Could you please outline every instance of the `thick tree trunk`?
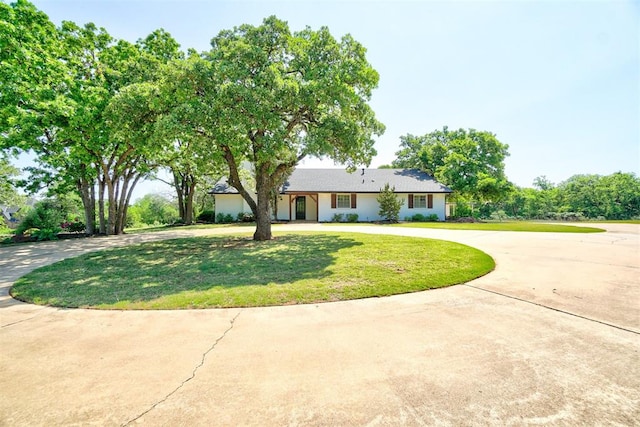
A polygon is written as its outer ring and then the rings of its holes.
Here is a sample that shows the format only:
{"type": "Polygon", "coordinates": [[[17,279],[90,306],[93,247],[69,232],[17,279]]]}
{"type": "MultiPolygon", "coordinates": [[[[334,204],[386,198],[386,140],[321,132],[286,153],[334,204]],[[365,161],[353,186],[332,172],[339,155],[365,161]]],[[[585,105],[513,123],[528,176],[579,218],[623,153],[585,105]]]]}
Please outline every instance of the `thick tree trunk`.
{"type": "Polygon", "coordinates": [[[95,232],[95,190],[94,185],[84,178],[81,178],[78,182],[78,188],[81,198],[83,206],[85,226],[85,235],[93,235],[95,232]]]}
{"type": "Polygon", "coordinates": [[[271,191],[270,178],[266,172],[261,170],[257,170],[256,173],[257,201],[256,210],[254,214],[256,218],[256,230],[252,239],[258,241],[272,240],[271,225],[270,195],[271,191]]]}
{"type": "Polygon", "coordinates": [[[113,182],[108,178],[107,185],[108,209],[107,227],[106,234],[109,235],[114,235],[116,226],[116,212],[117,208],[116,201],[114,194],[115,190],[113,182]]]}
{"type": "Polygon", "coordinates": [[[105,208],[104,204],[105,186],[104,178],[99,179],[99,199],[98,203],[99,215],[99,234],[106,234],[106,225],[105,208]]]}
{"type": "Polygon", "coordinates": [[[183,220],[185,224],[194,224],[194,215],[193,217],[194,209],[194,201],[196,182],[193,178],[188,185],[187,195],[186,196],[184,210],[184,216],[183,220]]]}

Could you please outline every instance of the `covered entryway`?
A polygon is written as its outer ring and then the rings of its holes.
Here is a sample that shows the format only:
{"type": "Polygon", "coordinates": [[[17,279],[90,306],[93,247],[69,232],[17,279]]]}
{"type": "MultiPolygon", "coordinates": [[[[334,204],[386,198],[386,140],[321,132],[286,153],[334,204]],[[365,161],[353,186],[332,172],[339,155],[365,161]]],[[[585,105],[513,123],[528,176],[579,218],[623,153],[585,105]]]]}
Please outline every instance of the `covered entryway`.
{"type": "Polygon", "coordinates": [[[286,194],[279,197],[278,204],[278,219],[288,221],[318,221],[318,193],[299,193],[297,194],[286,194]]]}

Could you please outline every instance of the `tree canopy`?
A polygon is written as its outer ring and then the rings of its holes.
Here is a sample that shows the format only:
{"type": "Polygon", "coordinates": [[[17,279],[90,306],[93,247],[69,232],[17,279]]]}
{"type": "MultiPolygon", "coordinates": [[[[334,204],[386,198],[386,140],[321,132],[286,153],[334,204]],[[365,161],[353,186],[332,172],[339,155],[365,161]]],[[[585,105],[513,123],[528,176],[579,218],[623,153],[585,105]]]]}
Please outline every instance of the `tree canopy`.
{"type": "Polygon", "coordinates": [[[489,132],[472,129],[461,129],[450,131],[446,126],[441,130],[436,130],[423,136],[406,135],[401,137],[401,148],[396,154],[397,158],[391,165],[401,168],[420,168],[450,187],[460,195],[479,201],[492,201],[500,198],[508,188],[509,184],[504,172],[504,161],[508,154],[508,145],[500,142],[495,135],[489,132]]]}
{"type": "Polygon", "coordinates": [[[251,208],[257,223],[254,240],[271,239],[270,195],[281,180],[306,156],[326,156],[352,169],[361,164],[368,165],[375,154],[373,135],[381,135],[384,129],[367,103],[378,82],[378,74],[366,60],[364,47],[347,34],[338,42],[325,26],[316,31],[308,28],[292,34],[285,22],[271,16],[259,26],[244,25],[219,33],[212,41],[212,49],[201,56],[193,55],[177,69],[171,79],[167,79],[165,92],[171,93],[173,121],[181,131],[205,141],[213,162],[222,160],[228,169],[229,183],[236,188],[251,208]],[[245,188],[239,170],[243,161],[251,162],[255,175],[255,199],[253,189],[245,188]]]}

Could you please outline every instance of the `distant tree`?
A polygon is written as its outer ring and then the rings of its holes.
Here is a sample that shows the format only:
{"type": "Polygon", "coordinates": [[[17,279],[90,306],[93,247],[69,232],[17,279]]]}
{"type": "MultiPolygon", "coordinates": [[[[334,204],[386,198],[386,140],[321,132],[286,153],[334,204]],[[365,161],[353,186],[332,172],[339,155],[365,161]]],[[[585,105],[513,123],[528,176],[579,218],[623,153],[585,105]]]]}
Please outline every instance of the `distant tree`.
{"type": "Polygon", "coordinates": [[[586,217],[591,218],[603,217],[607,219],[627,219],[640,216],[640,179],[632,173],[617,172],[611,175],[603,176],[591,174],[575,175],[562,183],[558,187],[563,205],[563,210],[580,213],[586,217]]]}
{"type": "Polygon", "coordinates": [[[166,197],[159,194],[147,194],[133,204],[129,210],[133,212],[132,225],[137,224],[155,225],[162,224],[173,224],[178,218],[178,212],[174,202],[166,197]]]}
{"type": "Polygon", "coordinates": [[[18,168],[14,167],[6,157],[0,154],[0,205],[14,205],[21,202],[21,198],[15,186],[15,180],[19,175],[20,172],[18,168]]]}
{"type": "Polygon", "coordinates": [[[388,221],[394,223],[398,222],[400,210],[404,202],[398,198],[395,193],[395,187],[390,187],[390,183],[386,183],[384,187],[380,191],[376,199],[380,207],[378,214],[383,217],[388,221]]]}
{"type": "Polygon", "coordinates": [[[449,186],[458,194],[469,200],[471,204],[480,201],[485,202],[498,200],[507,195],[510,185],[504,173],[504,161],[508,154],[508,145],[500,142],[495,135],[489,132],[471,129],[467,130],[462,129],[451,131],[445,126],[442,130],[437,130],[422,136],[406,135],[401,137],[401,149],[396,153],[397,159],[391,164],[399,168],[419,168],[434,176],[438,180],[449,186]]]}

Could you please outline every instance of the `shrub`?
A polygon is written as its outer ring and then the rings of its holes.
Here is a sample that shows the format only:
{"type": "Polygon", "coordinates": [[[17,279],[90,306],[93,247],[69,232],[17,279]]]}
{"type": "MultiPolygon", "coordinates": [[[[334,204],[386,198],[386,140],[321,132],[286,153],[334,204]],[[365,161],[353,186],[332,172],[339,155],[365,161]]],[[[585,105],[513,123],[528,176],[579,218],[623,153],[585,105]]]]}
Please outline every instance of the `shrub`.
{"type": "Polygon", "coordinates": [[[501,222],[502,221],[507,218],[507,215],[504,210],[498,210],[491,213],[490,218],[493,220],[497,220],[501,222]]]}
{"type": "Polygon", "coordinates": [[[378,214],[390,222],[398,222],[399,212],[404,202],[398,198],[395,193],[395,187],[391,187],[387,182],[381,190],[377,198],[380,208],[378,214]]]}
{"type": "Polygon", "coordinates": [[[350,213],[346,215],[346,221],[352,223],[358,222],[358,219],[359,217],[357,213],[350,213]]]}
{"type": "Polygon", "coordinates": [[[428,222],[435,222],[439,221],[439,218],[437,214],[430,214],[425,217],[425,221],[428,222]]]}
{"type": "Polygon", "coordinates": [[[344,214],[340,213],[337,213],[333,215],[331,222],[343,222],[344,220],[344,214]]]}
{"type": "Polygon", "coordinates": [[[84,223],[82,222],[77,218],[75,219],[76,220],[63,222],[61,225],[62,230],[66,232],[75,233],[79,233],[85,231],[86,227],[84,223]]]}
{"type": "Polygon", "coordinates": [[[198,215],[196,219],[197,221],[204,222],[212,223],[216,222],[216,218],[215,211],[211,210],[205,210],[198,215]]]}
{"type": "Polygon", "coordinates": [[[417,213],[411,217],[411,221],[416,222],[423,222],[427,219],[426,218],[423,214],[417,213]]]}
{"type": "Polygon", "coordinates": [[[59,231],[59,229],[38,229],[40,230],[33,231],[31,234],[32,237],[36,238],[36,240],[41,241],[52,240],[56,240],[58,239],[57,235],[59,231]]]}
{"type": "Polygon", "coordinates": [[[250,212],[239,212],[237,216],[237,221],[240,222],[253,222],[255,219],[252,213],[250,212]]]}
{"type": "Polygon", "coordinates": [[[227,214],[219,213],[216,216],[216,223],[230,223],[234,222],[234,219],[232,215],[231,214],[227,214]]]}
{"type": "Polygon", "coordinates": [[[44,230],[50,230],[56,234],[61,231],[60,224],[64,221],[63,213],[60,206],[54,200],[44,200],[37,203],[28,213],[16,230],[16,234],[22,234],[27,230],[33,228],[44,230]]]}

